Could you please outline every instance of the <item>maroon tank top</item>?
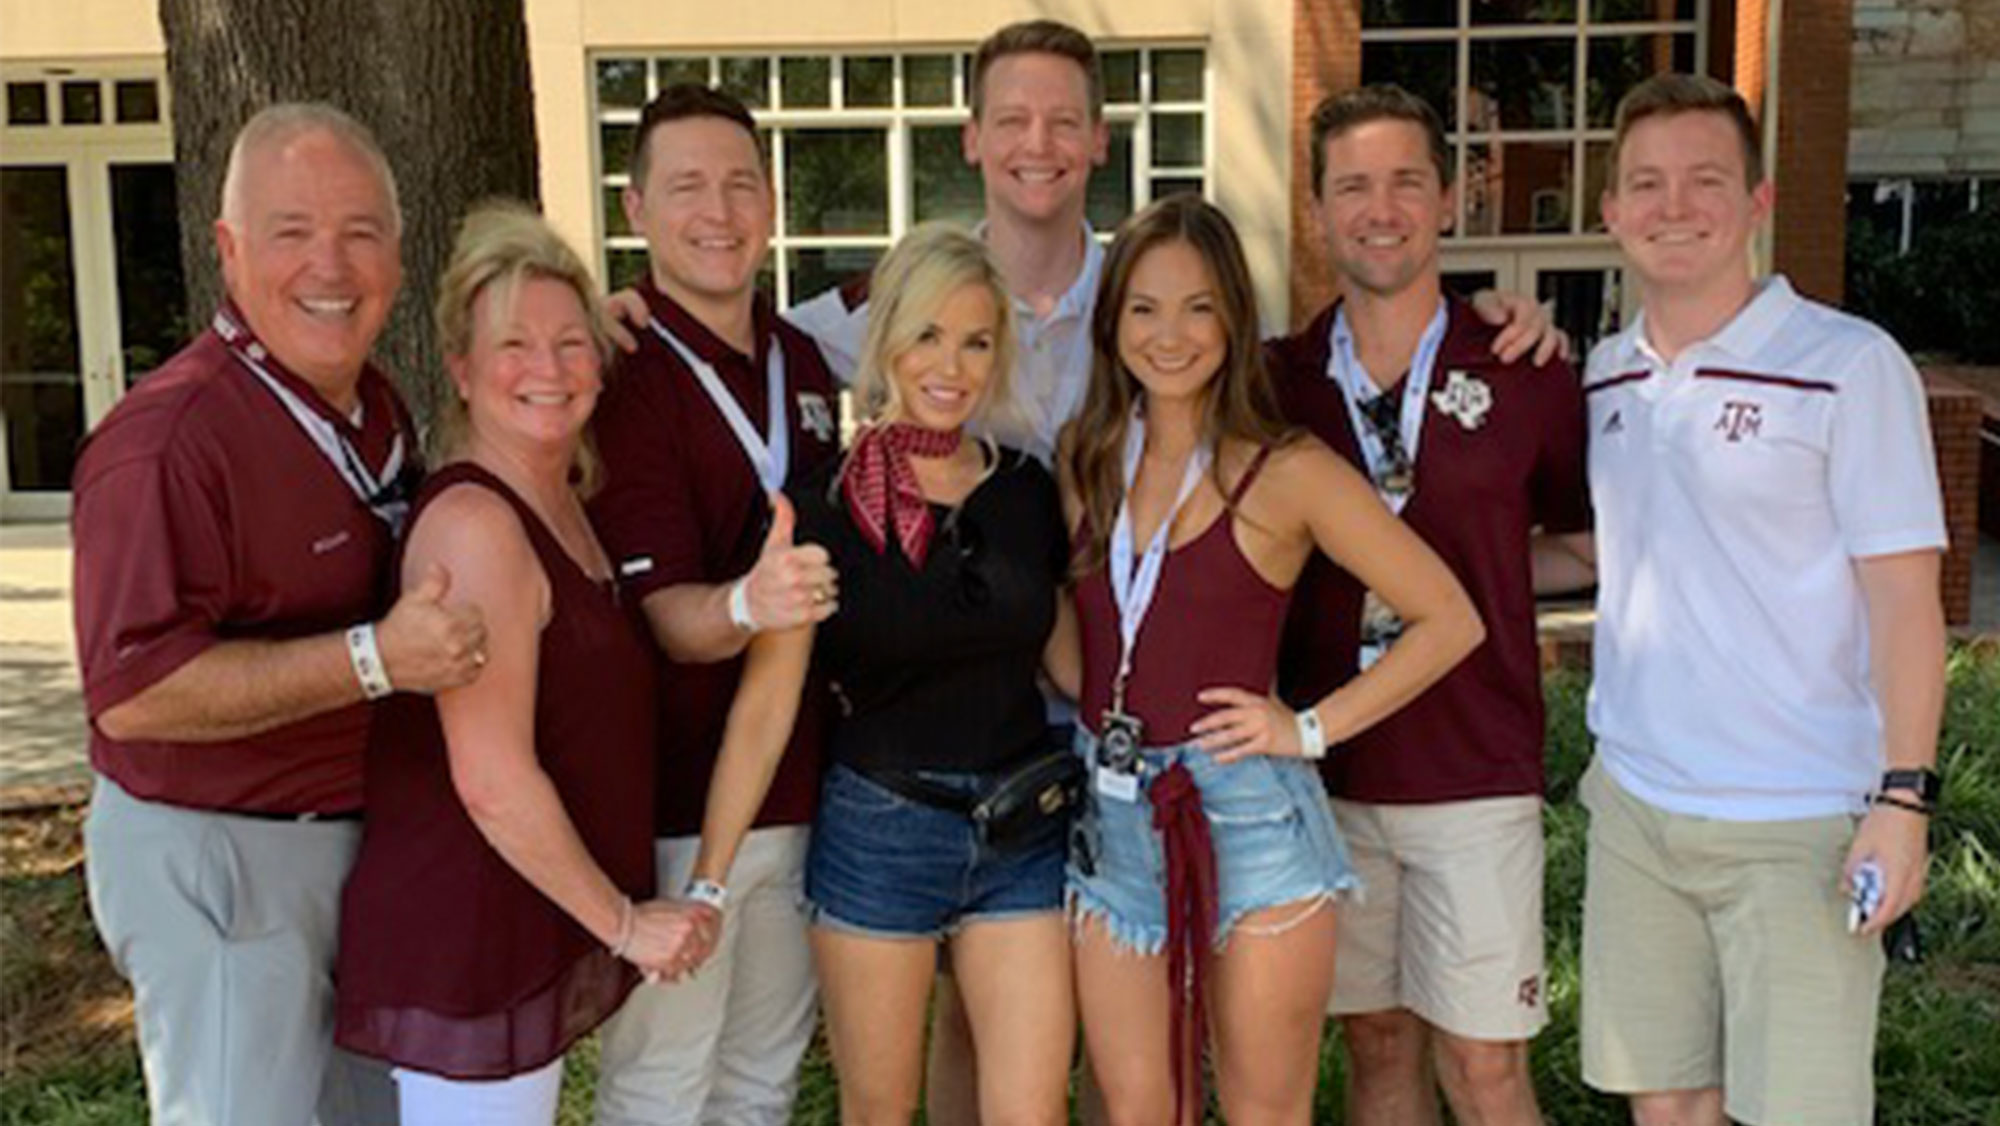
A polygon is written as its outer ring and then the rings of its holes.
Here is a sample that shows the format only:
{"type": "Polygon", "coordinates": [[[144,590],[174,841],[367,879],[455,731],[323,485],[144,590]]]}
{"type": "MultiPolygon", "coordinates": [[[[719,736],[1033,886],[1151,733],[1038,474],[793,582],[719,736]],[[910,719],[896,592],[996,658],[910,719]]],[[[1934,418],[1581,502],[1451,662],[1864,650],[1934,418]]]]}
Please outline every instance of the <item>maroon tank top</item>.
{"type": "MultiPolygon", "coordinates": [[[[1234,512],[1271,452],[1261,448],[1229,496],[1229,504],[1198,537],[1166,554],[1153,603],[1140,627],[1124,707],[1143,724],[1143,742],[1149,746],[1170,746],[1189,740],[1189,725],[1212,708],[1197,702],[1196,694],[1207,687],[1232,686],[1264,696],[1273,690],[1279,640],[1291,593],[1270,584],[1242,553],[1233,536],[1234,512]]],[[[1107,566],[1100,566],[1082,578],[1074,587],[1084,663],[1080,721],[1099,734],[1120,659],[1120,629],[1107,566]]]]}
{"type": "MultiPolygon", "coordinates": [[[[460,1079],[493,1079],[519,1074],[549,1063],[614,1012],[636,982],[636,974],[518,873],[485,841],[455,792],[436,706],[429,696],[397,693],[377,710],[365,762],[366,820],[359,855],[344,891],[337,971],[337,1042],[345,1048],[410,1068],[460,1079]]],[[[486,469],[459,462],[434,473],[418,498],[411,525],[443,490],[462,483],[487,488],[505,498],[517,513],[550,585],[553,613],[540,635],[534,723],[535,753],[584,845],[612,882],[636,901],[653,896],[653,667],[650,649],[633,609],[577,566],[525,502],[486,469]]]]}

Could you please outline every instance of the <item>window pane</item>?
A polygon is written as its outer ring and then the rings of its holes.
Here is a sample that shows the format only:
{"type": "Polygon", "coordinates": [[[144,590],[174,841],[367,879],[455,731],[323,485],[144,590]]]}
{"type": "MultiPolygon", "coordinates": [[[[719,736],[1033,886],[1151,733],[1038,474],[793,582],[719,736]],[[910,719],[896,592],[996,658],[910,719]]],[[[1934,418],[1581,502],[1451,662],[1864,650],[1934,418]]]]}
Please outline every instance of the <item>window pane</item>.
{"type": "Polygon", "coordinates": [[[61,86],[62,118],[64,124],[96,124],[103,120],[101,85],[95,81],[63,82],[61,86]]]}
{"type": "Polygon", "coordinates": [[[1152,199],[1156,201],[1173,194],[1189,194],[1200,195],[1203,190],[1203,179],[1196,177],[1163,177],[1153,179],[1151,183],[1152,199]]]}
{"type": "Polygon", "coordinates": [[[8,330],[0,339],[0,417],[4,417],[10,488],[17,490],[58,491],[68,488],[77,444],[84,432],[83,398],[75,290],[71,266],[71,232],[66,168],[60,166],[0,168],[0,259],[0,321],[8,330]]]}
{"type": "Polygon", "coordinates": [[[868,274],[883,252],[882,248],[873,246],[858,247],[794,248],[787,253],[789,276],[789,299],[792,304],[797,304],[856,277],[868,274]]]}
{"type": "Polygon", "coordinates": [[[1406,27],[1450,27],[1456,24],[1456,0],[1364,0],[1362,20],[1364,29],[1406,27]]]}
{"type": "Polygon", "coordinates": [[[1601,204],[1602,195],[1606,186],[1610,146],[1609,142],[1591,142],[1586,147],[1585,186],[1583,204],[1584,214],[1581,228],[1588,233],[1602,233],[1607,229],[1602,217],[1601,204]]]}
{"type": "Polygon", "coordinates": [[[1615,109],[1620,99],[1632,88],[1653,75],[1670,71],[1688,73],[1694,70],[1694,36],[1690,34],[1672,35],[1661,34],[1591,38],[1589,45],[1586,78],[1590,126],[1608,128],[1614,124],[1615,109]]]}
{"type": "Polygon", "coordinates": [[[175,195],[175,171],[170,163],[112,164],[110,174],[119,309],[120,347],[127,381],[134,381],[158,367],[181,347],[189,336],[180,250],[180,227],[175,195]]]}
{"type": "Polygon", "coordinates": [[[978,170],[964,162],[961,141],[961,128],[955,125],[913,126],[911,132],[911,157],[913,176],[913,214],[916,221],[947,220],[970,225],[980,221],[984,208],[983,185],[978,170]]]}
{"type": "Polygon", "coordinates": [[[1500,129],[1564,129],[1573,127],[1574,40],[1570,39],[1475,41],[1471,47],[1471,83],[1468,108],[1471,129],[1482,131],[1500,129]]]}
{"type": "Polygon", "coordinates": [[[627,220],[622,202],[623,189],[616,187],[606,187],[602,189],[604,222],[604,233],[606,237],[617,237],[633,233],[627,220]]]}
{"type": "Polygon", "coordinates": [[[770,61],[760,57],[730,57],[721,59],[721,88],[740,99],[751,108],[767,108],[769,104],[770,61]]]}
{"type": "Polygon", "coordinates": [[[46,86],[39,82],[15,82],[7,84],[7,120],[10,125],[45,125],[50,120],[46,86]]]}
{"type": "Polygon", "coordinates": [[[788,108],[815,108],[831,106],[831,60],[823,56],[811,57],[788,57],[781,61],[781,89],[783,105],[788,108]]]}
{"type": "Polygon", "coordinates": [[[1156,167],[1200,167],[1202,162],[1202,114],[1158,113],[1151,117],[1152,164],[1156,167]]]}
{"type": "Polygon", "coordinates": [[[665,89],[671,85],[686,84],[705,86],[710,85],[710,73],[709,60],[701,57],[659,59],[656,65],[659,89],[665,89]]]}
{"type": "Polygon", "coordinates": [[[888,191],[885,129],[878,129],[794,130],[786,132],[786,205],[789,231],[803,235],[888,234],[888,191]]]}
{"type": "Polygon", "coordinates": [[[159,91],[157,81],[150,80],[120,81],[115,83],[116,120],[121,123],[151,123],[160,121],[159,91]]]}
{"type": "Polygon", "coordinates": [[[1590,18],[1593,23],[1618,22],[1659,22],[1681,20],[1692,20],[1695,16],[1695,0],[1590,0],[1590,18]]]}
{"type": "Polygon", "coordinates": [[[1108,159],[1105,165],[1094,172],[1088,186],[1087,217],[1092,227],[1099,231],[1113,231],[1133,210],[1133,187],[1132,158],[1133,126],[1129,123],[1112,123],[1109,129],[1108,159]]]}
{"type": "Polygon", "coordinates": [[[1576,19],[1576,0],[1471,0],[1471,24],[1476,25],[1570,22],[1576,19]]]}
{"type": "Polygon", "coordinates": [[[1571,148],[1568,143],[1538,143],[1471,146],[1468,153],[1467,188],[1467,234],[1530,234],[1569,233],[1570,227],[1571,148]]]}
{"type": "Polygon", "coordinates": [[[1456,45],[1449,42],[1435,43],[1368,42],[1362,46],[1362,79],[1364,83],[1396,83],[1425,99],[1438,111],[1448,131],[1456,128],[1456,45]]]}
{"type": "Polygon", "coordinates": [[[597,94],[600,107],[621,107],[636,108],[643,105],[646,99],[645,77],[646,63],[639,59],[605,59],[597,62],[597,94]]]}
{"type": "Polygon", "coordinates": [[[600,149],[603,171],[606,175],[628,172],[631,152],[638,126],[630,124],[602,124],[600,128],[600,149]]]}
{"type": "Polygon", "coordinates": [[[1555,324],[1568,334],[1578,354],[1586,355],[1603,336],[1616,332],[1620,327],[1618,286],[1621,272],[1617,266],[1539,271],[1536,277],[1536,301],[1553,306],[1555,324]]]}
{"type": "Polygon", "coordinates": [[[1441,273],[1440,278],[1444,292],[1469,300],[1480,291],[1496,289],[1498,281],[1497,272],[1490,269],[1446,270],[1441,273]]]}
{"type": "Polygon", "coordinates": [[[917,55],[904,58],[905,92],[905,104],[911,106],[949,106],[953,104],[953,60],[951,55],[917,55]]]}
{"type": "Polygon", "coordinates": [[[611,292],[632,287],[646,275],[648,267],[647,251],[639,248],[618,248],[607,251],[606,268],[606,291],[611,292]]]}
{"type": "Polygon", "coordinates": [[[843,65],[843,97],[845,105],[853,107],[884,107],[892,105],[894,63],[892,58],[885,56],[846,58],[843,65]]]}
{"type": "Polygon", "coordinates": [[[1203,96],[1204,51],[1197,49],[1176,49],[1152,51],[1153,75],[1153,101],[1200,101],[1203,96]]]}
{"type": "Polygon", "coordinates": [[[1104,53],[1099,57],[1104,79],[1107,103],[1130,104],[1139,102],[1139,55],[1137,51],[1126,50],[1104,53]]]}

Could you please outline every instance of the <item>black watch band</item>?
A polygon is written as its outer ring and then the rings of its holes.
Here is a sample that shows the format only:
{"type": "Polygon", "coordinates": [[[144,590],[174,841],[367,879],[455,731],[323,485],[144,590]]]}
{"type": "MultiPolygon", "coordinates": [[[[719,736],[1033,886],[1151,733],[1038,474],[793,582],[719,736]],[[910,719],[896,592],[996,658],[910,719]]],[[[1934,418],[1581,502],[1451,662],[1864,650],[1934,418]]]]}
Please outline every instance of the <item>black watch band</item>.
{"type": "Polygon", "coordinates": [[[1919,802],[1926,807],[1934,807],[1940,797],[1941,787],[1941,777],[1932,769],[1920,768],[1891,769],[1884,772],[1878,787],[1878,793],[1894,790],[1907,790],[1915,794],[1919,802]]]}

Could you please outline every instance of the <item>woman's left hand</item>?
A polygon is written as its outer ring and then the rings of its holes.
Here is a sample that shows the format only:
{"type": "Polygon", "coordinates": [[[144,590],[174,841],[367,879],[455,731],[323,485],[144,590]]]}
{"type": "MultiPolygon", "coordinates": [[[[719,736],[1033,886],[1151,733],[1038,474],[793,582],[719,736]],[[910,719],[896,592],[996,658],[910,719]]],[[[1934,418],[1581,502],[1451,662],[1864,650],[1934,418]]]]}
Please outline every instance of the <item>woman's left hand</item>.
{"type": "Polygon", "coordinates": [[[1287,757],[1301,757],[1295,713],[1274,697],[1257,695],[1236,687],[1212,687],[1199,692],[1196,700],[1214,709],[1193,723],[1190,729],[1203,749],[1214,752],[1218,762],[1229,763],[1254,754],[1287,757]]]}

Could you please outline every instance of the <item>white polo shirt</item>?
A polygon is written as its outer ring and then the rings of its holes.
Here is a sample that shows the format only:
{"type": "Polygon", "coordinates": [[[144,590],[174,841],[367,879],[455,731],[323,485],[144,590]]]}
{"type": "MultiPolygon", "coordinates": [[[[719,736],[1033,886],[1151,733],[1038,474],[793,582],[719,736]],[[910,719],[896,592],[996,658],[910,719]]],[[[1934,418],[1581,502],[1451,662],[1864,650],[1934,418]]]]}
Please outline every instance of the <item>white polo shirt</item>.
{"type": "MultiPolygon", "coordinates": [[[[1017,352],[1012,381],[1016,410],[1013,417],[996,416],[984,427],[995,439],[1051,464],[1059,429],[1081,408],[1092,364],[1091,319],[1105,251],[1086,224],[1084,261],[1078,275],[1047,317],[1037,317],[1030,306],[1016,299],[1013,304],[1017,352]]],[[[850,305],[851,296],[837,287],[793,307],[785,317],[815,338],[837,379],[845,386],[853,379],[866,334],[868,305],[865,299],[850,305]]]]}
{"type": "Polygon", "coordinates": [[[1870,323],[1799,297],[1783,277],[1772,277],[1728,326],[1667,363],[1647,344],[1643,317],[1593,350],[1588,366],[1589,456],[1600,586],[1588,717],[1605,767],[1633,795],[1669,812],[1730,820],[1783,820],[1861,811],[1883,768],[1881,721],[1870,682],[1866,608],[1853,560],[1947,545],[1924,393],[1912,364],[1892,338],[1870,323]]]}

